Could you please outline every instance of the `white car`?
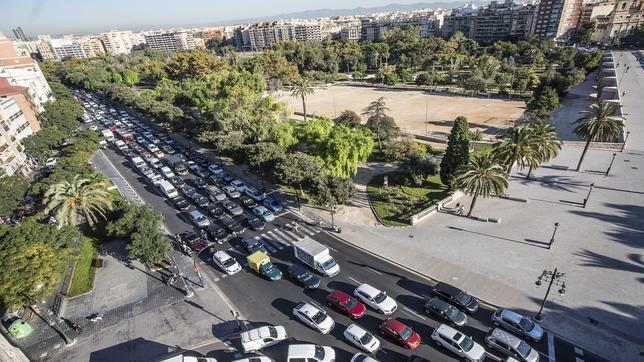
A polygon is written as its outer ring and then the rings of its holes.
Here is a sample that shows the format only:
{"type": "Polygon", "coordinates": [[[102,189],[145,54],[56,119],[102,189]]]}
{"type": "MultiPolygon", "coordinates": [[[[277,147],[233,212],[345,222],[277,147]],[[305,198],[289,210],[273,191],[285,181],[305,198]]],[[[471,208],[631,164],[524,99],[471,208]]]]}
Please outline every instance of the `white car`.
{"type": "Polygon", "coordinates": [[[368,284],[364,283],[356,288],[353,294],[363,302],[380,313],[387,315],[393,314],[397,308],[397,304],[394,299],[386,295],[386,292],[377,289],[368,284]]]}
{"type": "Polygon", "coordinates": [[[210,172],[215,175],[220,175],[224,173],[224,171],[220,166],[215,164],[212,164],[208,166],[209,173],[210,172]]]}
{"type": "Polygon", "coordinates": [[[470,337],[466,336],[461,332],[444,324],[439,325],[431,335],[432,341],[433,339],[438,346],[442,346],[451,351],[459,356],[471,361],[479,362],[484,360],[486,355],[485,349],[480,345],[474,342],[470,337]]]}
{"type": "Polygon", "coordinates": [[[175,176],[175,175],[172,171],[168,166],[164,166],[160,168],[160,173],[161,171],[162,175],[168,179],[169,179],[175,176]]]}
{"type": "Polygon", "coordinates": [[[231,180],[230,186],[234,187],[236,189],[241,193],[242,193],[246,190],[247,186],[245,185],[243,181],[239,180],[233,180],[232,182],[231,180]]]}
{"type": "Polygon", "coordinates": [[[274,361],[270,358],[265,356],[254,356],[252,357],[238,359],[231,362],[272,362],[274,361]]]}
{"type": "Polygon", "coordinates": [[[300,302],[293,308],[293,314],[304,323],[323,334],[329,334],[335,325],[334,321],[323,309],[306,302],[300,302]]]}
{"type": "Polygon", "coordinates": [[[372,354],[376,352],[380,346],[380,342],[377,338],[367,331],[359,326],[355,324],[351,324],[346,329],[343,334],[346,339],[351,343],[360,349],[372,354]]]}
{"type": "Polygon", "coordinates": [[[379,362],[379,361],[363,353],[357,353],[351,358],[350,362],[379,362]]]}
{"type": "Polygon", "coordinates": [[[45,166],[50,167],[50,168],[55,166],[57,162],[57,159],[52,157],[45,160],[45,166]]]}
{"type": "Polygon", "coordinates": [[[282,326],[275,326],[269,325],[242,332],[240,336],[242,347],[245,353],[253,352],[269,346],[271,346],[286,340],[288,336],[284,327],[282,326]]]}
{"type": "Polygon", "coordinates": [[[96,131],[98,130],[98,126],[97,125],[93,125],[89,127],[89,130],[96,131]]]}
{"type": "Polygon", "coordinates": [[[286,362],[300,362],[304,361],[309,362],[335,362],[336,355],[335,351],[332,347],[309,344],[292,344],[288,346],[287,358],[286,362]]]}
{"type": "Polygon", "coordinates": [[[241,267],[237,261],[225,251],[218,251],[213,254],[213,262],[221,268],[225,272],[229,275],[233,275],[240,271],[241,267]]]}

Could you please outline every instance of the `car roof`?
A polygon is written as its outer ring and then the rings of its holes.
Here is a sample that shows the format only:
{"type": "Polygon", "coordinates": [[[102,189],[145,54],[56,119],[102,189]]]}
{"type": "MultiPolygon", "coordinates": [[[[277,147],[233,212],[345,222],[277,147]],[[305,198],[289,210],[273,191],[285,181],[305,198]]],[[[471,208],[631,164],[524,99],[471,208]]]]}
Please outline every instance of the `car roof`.
{"type": "Polygon", "coordinates": [[[190,215],[193,216],[203,216],[203,212],[202,214],[199,210],[194,210],[190,212],[190,215]]]}
{"type": "Polygon", "coordinates": [[[508,309],[501,309],[501,316],[505,319],[518,323],[523,319],[523,316],[515,312],[508,309]]]}
{"type": "Polygon", "coordinates": [[[451,304],[439,298],[432,298],[426,303],[443,309],[447,309],[452,306],[451,304]]]}
{"type": "Polygon", "coordinates": [[[366,283],[364,283],[359,286],[358,287],[357,289],[365,293],[370,296],[375,296],[381,292],[381,291],[370,285],[366,283]]]}
{"type": "Polygon", "coordinates": [[[447,294],[454,295],[456,295],[463,291],[462,290],[456,287],[449,284],[442,282],[440,282],[435,285],[434,290],[438,290],[447,294]]]}
{"type": "Polygon", "coordinates": [[[308,269],[303,266],[300,264],[292,264],[289,269],[299,274],[302,273],[308,272],[308,269]]]}
{"type": "Polygon", "coordinates": [[[345,301],[351,298],[351,296],[350,295],[339,290],[335,290],[331,292],[329,296],[332,297],[341,301],[345,301]]]}
{"type": "Polygon", "coordinates": [[[214,253],[213,256],[217,257],[217,259],[223,260],[227,259],[231,259],[232,257],[225,251],[224,251],[221,250],[214,253]]]}
{"type": "Polygon", "coordinates": [[[301,313],[310,317],[322,310],[319,308],[307,302],[302,302],[297,305],[296,304],[296,309],[301,313]]]}
{"type": "Polygon", "coordinates": [[[455,329],[445,324],[441,324],[440,326],[436,328],[439,334],[445,337],[456,341],[459,342],[464,336],[462,333],[455,329]]]}
{"type": "Polygon", "coordinates": [[[290,344],[288,347],[288,358],[297,358],[310,357],[314,356],[315,352],[316,344],[290,344]]]}
{"type": "Polygon", "coordinates": [[[267,208],[261,205],[257,206],[256,205],[255,209],[261,212],[270,211],[267,208]]]}
{"type": "Polygon", "coordinates": [[[385,321],[386,326],[397,331],[401,331],[408,327],[407,325],[398,320],[393,318],[390,318],[385,321]]]}
{"type": "Polygon", "coordinates": [[[366,330],[359,326],[355,324],[351,324],[346,330],[346,333],[348,333],[352,335],[357,337],[361,337],[369,332],[366,331],[366,330]]]}
{"type": "Polygon", "coordinates": [[[507,345],[512,346],[510,347],[515,348],[521,343],[521,339],[499,328],[495,328],[489,335],[496,339],[502,341],[507,345]]]}

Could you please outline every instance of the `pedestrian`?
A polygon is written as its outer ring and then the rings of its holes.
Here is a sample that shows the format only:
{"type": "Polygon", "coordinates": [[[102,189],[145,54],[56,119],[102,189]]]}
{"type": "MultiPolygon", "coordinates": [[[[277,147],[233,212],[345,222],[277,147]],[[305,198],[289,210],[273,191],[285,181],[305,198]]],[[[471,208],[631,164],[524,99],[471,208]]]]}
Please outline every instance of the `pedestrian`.
{"type": "Polygon", "coordinates": [[[201,230],[201,238],[207,241],[208,241],[208,235],[207,231],[203,230],[201,230]]]}
{"type": "Polygon", "coordinates": [[[100,321],[102,320],[104,315],[101,313],[95,313],[90,319],[91,322],[95,322],[100,321]]]}
{"type": "Polygon", "coordinates": [[[76,332],[76,333],[80,333],[82,332],[82,328],[80,327],[81,326],[75,323],[72,323],[72,327],[71,325],[72,330],[76,332]]]}
{"type": "Polygon", "coordinates": [[[622,93],[622,97],[625,96],[626,92],[624,90],[622,93]]]}
{"type": "Polygon", "coordinates": [[[176,242],[180,242],[182,241],[180,236],[179,234],[175,234],[174,237],[174,238],[176,242]]]}

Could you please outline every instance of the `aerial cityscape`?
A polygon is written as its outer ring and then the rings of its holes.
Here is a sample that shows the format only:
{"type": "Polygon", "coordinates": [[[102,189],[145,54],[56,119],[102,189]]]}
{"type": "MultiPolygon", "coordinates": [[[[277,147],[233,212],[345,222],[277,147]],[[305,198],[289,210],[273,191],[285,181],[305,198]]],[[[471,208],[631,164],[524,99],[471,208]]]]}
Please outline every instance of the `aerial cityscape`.
{"type": "Polygon", "coordinates": [[[244,1],[233,3],[155,0],[101,2],[9,0],[2,5],[0,36],[0,361],[308,362],[537,361],[644,361],[644,86],[644,0],[612,0],[380,1],[244,1]]]}

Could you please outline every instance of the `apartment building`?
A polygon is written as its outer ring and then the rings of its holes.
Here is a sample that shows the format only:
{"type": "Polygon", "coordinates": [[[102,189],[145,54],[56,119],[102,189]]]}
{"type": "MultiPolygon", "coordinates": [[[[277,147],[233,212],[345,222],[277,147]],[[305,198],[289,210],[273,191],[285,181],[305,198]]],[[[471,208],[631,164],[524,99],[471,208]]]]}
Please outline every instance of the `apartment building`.
{"type": "Polygon", "coordinates": [[[318,22],[289,23],[282,21],[268,22],[256,23],[248,26],[240,27],[235,30],[234,41],[235,46],[240,50],[261,50],[270,48],[276,43],[280,41],[298,41],[305,42],[318,41],[322,39],[322,25],[318,22]]]}
{"type": "Polygon", "coordinates": [[[124,54],[129,54],[135,45],[133,38],[133,33],[130,31],[112,31],[108,32],[100,33],[100,38],[104,45],[105,49],[108,53],[113,55],[124,54]]]}
{"type": "Polygon", "coordinates": [[[439,35],[444,22],[444,12],[440,11],[417,12],[407,13],[397,13],[378,16],[365,18],[361,19],[361,39],[370,41],[381,40],[385,32],[395,29],[403,29],[415,27],[420,28],[420,33],[421,37],[426,37],[439,35]]]}
{"type": "Polygon", "coordinates": [[[474,23],[480,9],[474,5],[470,4],[467,4],[462,7],[457,9],[453,9],[449,14],[445,16],[443,26],[441,29],[441,35],[446,38],[448,38],[459,32],[466,36],[472,38],[474,31],[474,23]]]}
{"type": "Polygon", "coordinates": [[[144,33],[145,42],[146,46],[152,49],[163,52],[183,51],[197,49],[196,44],[192,32],[183,30],[179,31],[159,31],[147,33],[144,33]]]}
{"type": "Polygon", "coordinates": [[[310,23],[302,23],[294,25],[294,40],[302,42],[307,42],[318,41],[322,39],[322,33],[321,24],[318,22],[312,22],[310,23]]]}
{"type": "Polygon", "coordinates": [[[340,39],[343,40],[359,40],[361,37],[361,33],[362,33],[360,25],[349,25],[340,29],[340,39]]]}
{"type": "Polygon", "coordinates": [[[88,56],[84,48],[80,42],[75,41],[71,39],[53,39],[49,42],[57,59],[62,60],[73,58],[87,58],[88,56]]]}
{"type": "Polygon", "coordinates": [[[107,52],[103,42],[101,38],[96,36],[88,37],[79,39],[78,41],[81,46],[87,57],[97,57],[106,54],[107,52]]]}
{"type": "Polygon", "coordinates": [[[36,115],[37,108],[31,99],[28,88],[19,86],[10,85],[6,78],[0,78],[0,169],[7,175],[12,175],[19,171],[26,176],[31,172],[31,168],[26,156],[23,151],[24,149],[20,142],[25,138],[32,134],[40,128],[36,115]]]}
{"type": "Polygon", "coordinates": [[[541,39],[553,39],[559,42],[564,42],[570,40],[574,35],[575,30],[578,28],[582,10],[582,0],[540,0],[537,6],[537,11],[534,34],[538,35],[541,39]]]}
{"type": "MultiPolygon", "coordinates": [[[[596,26],[596,30],[593,35],[592,40],[602,43],[619,44],[619,40],[626,35],[632,29],[644,24],[644,1],[640,0],[620,0],[613,3],[611,11],[606,15],[597,15],[594,19],[596,26]]],[[[606,6],[611,6],[607,3],[605,7],[598,9],[597,14],[607,11],[606,6]]]]}
{"type": "Polygon", "coordinates": [[[30,96],[39,112],[44,110],[43,105],[47,102],[53,100],[53,94],[37,62],[32,59],[27,52],[23,51],[19,54],[12,44],[10,40],[0,33],[0,77],[6,78],[10,85],[26,87],[28,89],[30,96]]]}

